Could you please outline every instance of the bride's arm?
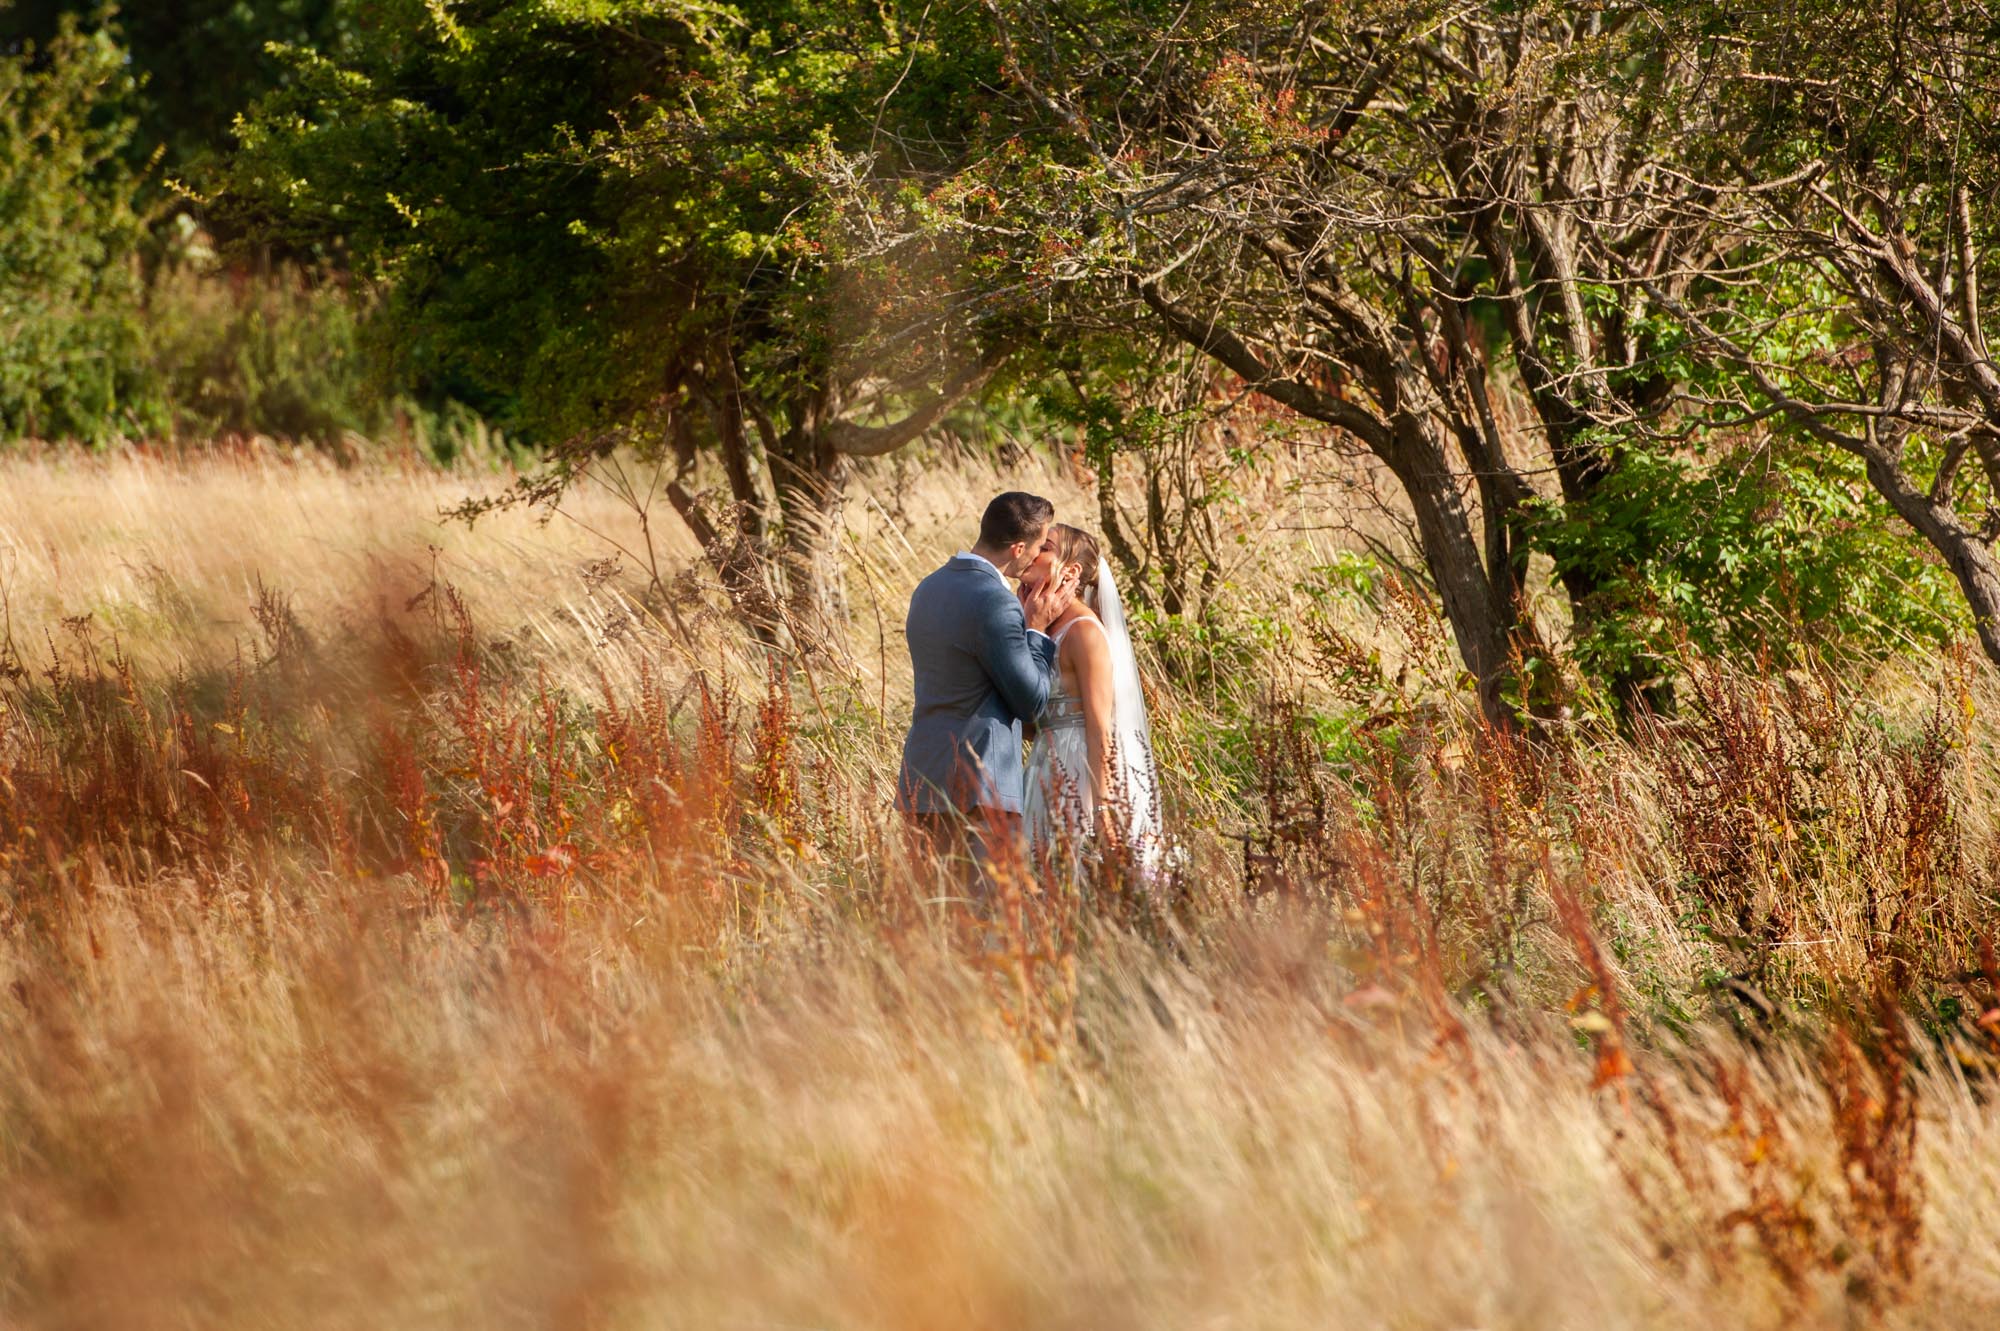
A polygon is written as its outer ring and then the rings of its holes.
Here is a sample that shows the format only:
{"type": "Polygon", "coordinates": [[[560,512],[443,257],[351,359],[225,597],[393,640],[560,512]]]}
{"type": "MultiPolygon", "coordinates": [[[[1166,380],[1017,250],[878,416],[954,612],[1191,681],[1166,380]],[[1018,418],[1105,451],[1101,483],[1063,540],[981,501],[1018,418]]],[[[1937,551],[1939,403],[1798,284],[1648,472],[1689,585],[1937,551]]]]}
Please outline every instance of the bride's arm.
{"type": "Polygon", "coordinates": [[[1112,793],[1110,771],[1110,738],[1115,728],[1115,686],[1109,642],[1101,626],[1092,621],[1087,631],[1066,633],[1062,648],[1070,654],[1085,723],[1086,753],[1095,804],[1101,815],[1107,808],[1112,793]]]}

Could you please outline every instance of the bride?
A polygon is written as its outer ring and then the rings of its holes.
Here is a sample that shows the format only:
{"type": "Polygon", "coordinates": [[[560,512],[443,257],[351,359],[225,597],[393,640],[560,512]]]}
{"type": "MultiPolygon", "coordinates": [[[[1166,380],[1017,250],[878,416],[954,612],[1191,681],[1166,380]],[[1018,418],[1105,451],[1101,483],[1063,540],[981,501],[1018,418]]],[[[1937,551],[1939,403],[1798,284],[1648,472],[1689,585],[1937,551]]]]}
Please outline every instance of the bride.
{"type": "Polygon", "coordinates": [[[1078,593],[1070,609],[1050,624],[1047,632],[1057,645],[1057,674],[1038,725],[1026,772],[1025,822],[1033,847],[1043,855],[1066,843],[1075,857],[1129,850],[1132,864],[1149,877],[1160,864],[1159,808],[1146,708],[1121,602],[1108,564],[1090,533],[1062,524],[1053,525],[1041,554],[1020,578],[1023,596],[1047,580],[1074,570],[1078,593]]]}

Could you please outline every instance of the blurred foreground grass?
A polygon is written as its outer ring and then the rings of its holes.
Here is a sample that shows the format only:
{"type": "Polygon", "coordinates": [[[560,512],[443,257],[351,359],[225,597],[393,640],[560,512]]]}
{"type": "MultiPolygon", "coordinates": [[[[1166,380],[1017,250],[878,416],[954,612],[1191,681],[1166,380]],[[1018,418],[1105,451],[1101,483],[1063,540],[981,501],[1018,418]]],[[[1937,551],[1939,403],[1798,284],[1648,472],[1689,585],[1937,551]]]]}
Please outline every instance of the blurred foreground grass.
{"type": "Polygon", "coordinates": [[[1085,503],[1062,475],[952,467],[865,479],[851,550],[856,632],[845,650],[772,662],[750,649],[696,577],[649,595],[604,544],[638,539],[615,502],[581,492],[568,518],[440,526],[436,510],[500,479],[415,469],[347,471],[255,452],[196,460],[22,458],[0,476],[0,562],[10,644],[0,752],[0,1316],[19,1326],[1457,1327],[1982,1325],[2000,1311],[2000,977],[1994,961],[1994,687],[1962,659],[1765,679],[1690,660],[1683,717],[1633,741],[1583,732],[1531,748],[1476,731],[1433,623],[1394,592],[1329,601],[1320,575],[1342,552],[1262,535],[1208,636],[1155,624],[1153,679],[1163,781],[1189,864],[1174,884],[1013,876],[995,908],[976,912],[906,860],[886,801],[908,693],[899,600],[918,574],[964,541],[962,515],[1007,482],[1085,503]]]}

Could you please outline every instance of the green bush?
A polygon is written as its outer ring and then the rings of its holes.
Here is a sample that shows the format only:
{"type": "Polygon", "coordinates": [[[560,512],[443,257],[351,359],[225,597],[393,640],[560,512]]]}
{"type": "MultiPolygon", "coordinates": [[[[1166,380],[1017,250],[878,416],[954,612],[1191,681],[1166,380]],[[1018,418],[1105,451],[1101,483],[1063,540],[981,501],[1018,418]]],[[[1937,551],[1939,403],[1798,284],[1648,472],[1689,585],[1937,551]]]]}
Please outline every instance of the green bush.
{"type": "Polygon", "coordinates": [[[1599,617],[1574,643],[1579,663],[1601,678],[1634,668],[1665,672],[1685,645],[1703,653],[1789,666],[1801,651],[1872,658],[1947,642],[1967,628],[1950,572],[1911,535],[1881,519],[1857,460],[1776,438],[1720,448],[1713,457],[1677,456],[1640,448],[1627,450],[1614,476],[1589,503],[1532,509],[1523,529],[1560,566],[1590,566],[1604,575],[1604,603],[1591,607],[1599,617]]]}
{"type": "Polygon", "coordinates": [[[381,312],[375,301],[342,285],[284,265],[260,276],[214,270],[204,262],[202,242],[191,230],[183,232],[183,261],[161,267],[146,295],[145,370],[163,399],[171,433],[178,439],[197,441],[230,436],[266,436],[342,452],[372,444],[401,448],[440,462],[513,457],[512,446],[481,414],[438,388],[422,393],[396,372],[371,327],[381,312]]]}
{"type": "Polygon", "coordinates": [[[140,90],[127,52],[109,26],[87,30],[73,14],[54,26],[51,38],[0,56],[0,406],[0,442],[29,438],[103,444],[145,436],[200,440],[229,435],[262,435],[342,450],[363,439],[400,443],[446,462],[471,452],[496,456],[508,446],[473,411],[452,400],[447,386],[412,387],[371,351],[371,302],[286,264],[258,272],[223,271],[192,217],[182,212],[154,231],[161,211],[147,204],[149,180],[130,164],[144,148],[133,141],[140,90]]]}
{"type": "Polygon", "coordinates": [[[140,205],[142,179],[121,158],[133,131],[128,108],[135,89],[122,48],[106,32],[86,32],[70,17],[45,46],[0,56],[0,296],[0,438],[70,438],[93,442],[155,430],[164,423],[162,402],[144,370],[141,349],[139,257],[149,223],[140,205]]]}
{"type": "Polygon", "coordinates": [[[170,405],[173,433],[184,438],[261,434],[325,446],[339,444],[349,436],[375,436],[387,422],[381,396],[367,367],[361,338],[362,310],[338,288],[314,284],[298,272],[282,270],[262,280],[230,279],[181,268],[162,271],[148,294],[147,367],[170,405]]]}

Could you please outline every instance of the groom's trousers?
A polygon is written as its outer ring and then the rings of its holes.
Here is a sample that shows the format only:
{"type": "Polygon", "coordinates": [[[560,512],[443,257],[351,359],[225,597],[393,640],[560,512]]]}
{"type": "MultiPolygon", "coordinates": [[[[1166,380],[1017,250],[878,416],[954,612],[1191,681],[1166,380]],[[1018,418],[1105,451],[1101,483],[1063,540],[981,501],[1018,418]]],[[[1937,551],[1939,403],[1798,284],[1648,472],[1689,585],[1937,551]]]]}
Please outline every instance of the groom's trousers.
{"type": "Polygon", "coordinates": [[[913,866],[935,865],[947,883],[978,901],[992,901],[1004,877],[1024,872],[1027,866],[1025,832],[1021,814],[984,807],[967,811],[929,812],[905,811],[907,842],[913,866]]]}

